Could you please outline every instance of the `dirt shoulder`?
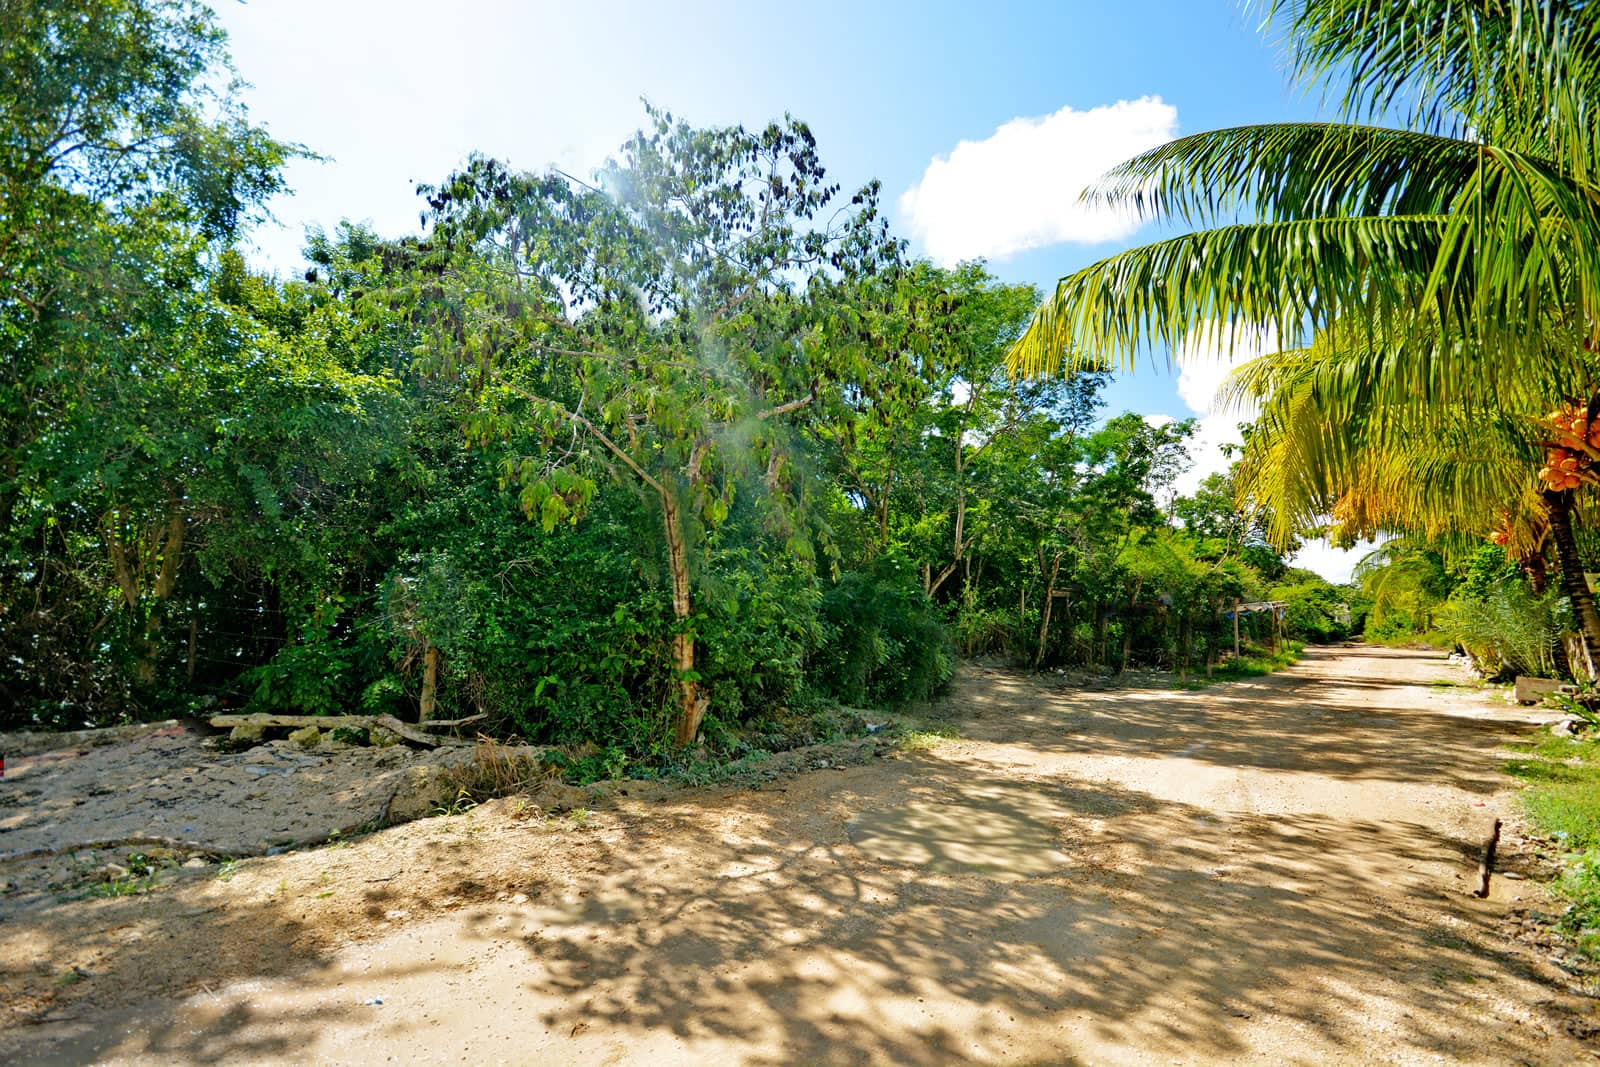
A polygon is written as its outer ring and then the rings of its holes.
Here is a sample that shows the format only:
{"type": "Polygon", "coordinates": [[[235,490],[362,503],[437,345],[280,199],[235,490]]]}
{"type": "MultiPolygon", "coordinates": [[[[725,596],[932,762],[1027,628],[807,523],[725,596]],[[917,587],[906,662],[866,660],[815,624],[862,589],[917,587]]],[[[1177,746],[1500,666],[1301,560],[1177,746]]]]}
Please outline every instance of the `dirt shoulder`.
{"type": "MultiPolygon", "coordinates": [[[[1404,650],[1316,650],[1283,674],[1191,692],[1058,692],[1012,672],[970,670],[936,712],[964,736],[903,758],[815,771],[753,789],[611,797],[604,809],[546,818],[516,800],[398,827],[342,845],[200,871],[145,896],[64,902],[40,896],[0,917],[0,996],[9,1011],[0,1060],[121,1063],[430,1061],[695,1064],[714,1063],[1569,1063],[1588,1056],[1589,1001],[1542,953],[1505,935],[1508,914],[1542,901],[1530,881],[1498,878],[1488,901],[1470,896],[1476,847],[1493,817],[1516,818],[1500,746],[1534,728],[1527,713],[1466,689],[1442,657],[1404,650]]],[[[1513,832],[1502,846],[1512,872],[1525,861],[1513,832]]]]}

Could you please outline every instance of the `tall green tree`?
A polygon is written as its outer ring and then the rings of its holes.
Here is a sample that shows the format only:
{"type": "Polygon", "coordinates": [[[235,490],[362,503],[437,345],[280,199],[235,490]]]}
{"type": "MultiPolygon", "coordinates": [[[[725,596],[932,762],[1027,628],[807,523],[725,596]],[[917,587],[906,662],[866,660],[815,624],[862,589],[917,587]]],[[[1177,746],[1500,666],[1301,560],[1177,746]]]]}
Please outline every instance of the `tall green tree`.
{"type": "Polygon", "coordinates": [[[678,690],[677,738],[693,741],[708,704],[696,663],[695,542],[724,521],[742,493],[758,499],[773,529],[803,559],[813,552],[801,505],[808,489],[791,447],[797,427],[823,398],[862,376],[867,352],[843,294],[862,276],[894,267],[900,256],[878,213],[874,185],[841,202],[839,188],[828,181],[809,128],[792,120],[752,132],[742,128],[696,129],[666,113],[651,111],[652,127],[633,138],[591,184],[561,173],[527,176],[485,159],[427,191],[433,226],[415,294],[424,354],[440,366],[476,369],[484,402],[471,431],[482,441],[505,436],[511,426],[537,429],[543,448],[505,462],[504,477],[520,486],[522,504],[549,529],[581,515],[604,472],[638,488],[659,516],[674,613],[673,662],[678,690]]]}

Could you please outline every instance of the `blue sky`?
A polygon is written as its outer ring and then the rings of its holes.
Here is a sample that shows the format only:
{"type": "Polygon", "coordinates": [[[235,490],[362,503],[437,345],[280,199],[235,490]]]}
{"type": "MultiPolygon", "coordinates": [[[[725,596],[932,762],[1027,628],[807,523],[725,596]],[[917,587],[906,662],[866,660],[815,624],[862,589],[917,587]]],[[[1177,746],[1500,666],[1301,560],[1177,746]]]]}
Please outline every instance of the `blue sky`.
{"type": "MultiPolygon", "coordinates": [[[[1084,181],[1118,159],[1173,135],[1241,123],[1318,117],[1318,100],[1290,84],[1275,48],[1234,0],[1067,0],[1056,3],[657,3],[592,0],[588,3],[386,0],[216,0],[253,115],[277,134],[330,158],[326,163],[298,162],[288,172],[295,193],[271,205],[280,224],[257,232],[257,260],[291,272],[306,226],[365,219],[388,235],[416,229],[418,205],[411,183],[438,181],[475,149],[531,170],[553,164],[582,173],[596,165],[640,123],[642,96],[699,124],[760,124],[787,111],[813,125],[825,163],[847,187],[878,177],[899,231],[913,237],[913,251],[942,259],[983,255],[999,278],[1049,288],[1059,276],[1152,235],[1114,219],[1087,215],[1074,204],[1084,181]]],[[[1158,356],[1113,383],[1108,408],[1179,417],[1202,413],[1221,368],[1201,354],[1182,378],[1158,356]]],[[[1212,413],[1206,431],[1211,449],[1236,418],[1212,413]]],[[[1337,578],[1348,563],[1309,558],[1305,561],[1337,578]]]]}

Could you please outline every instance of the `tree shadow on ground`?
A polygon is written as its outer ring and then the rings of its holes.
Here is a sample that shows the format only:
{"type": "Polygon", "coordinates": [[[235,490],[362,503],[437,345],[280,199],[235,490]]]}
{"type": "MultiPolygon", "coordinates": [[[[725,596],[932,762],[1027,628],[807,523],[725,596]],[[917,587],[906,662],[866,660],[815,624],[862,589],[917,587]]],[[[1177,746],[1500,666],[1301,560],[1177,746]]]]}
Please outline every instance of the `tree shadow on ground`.
{"type": "MultiPolygon", "coordinates": [[[[919,779],[911,799],[938,800],[987,820],[991,862],[973,864],[970,840],[941,852],[941,839],[910,820],[903,841],[924,854],[916,864],[896,865],[843,842],[784,841],[780,817],[737,847],[703,836],[691,845],[703,868],[723,873],[679,887],[655,865],[636,863],[650,849],[640,841],[611,856],[605,884],[578,903],[539,909],[540,930],[523,944],[536,973],[527,990],[563,1002],[543,1019],[553,1030],[582,1025],[636,1032],[666,1029],[688,1042],[721,1041],[782,1050],[747,1062],[927,1062],[1004,1058],[1010,1042],[1040,1027],[1082,1027],[1056,1047],[1061,1055],[1088,1054],[1104,1044],[1174,1059],[1230,1059],[1251,1052],[1236,1034],[1242,1019],[1275,1012],[1334,1048],[1365,1048],[1353,1019],[1369,1018],[1374,1000],[1389,1014],[1398,1044],[1446,1057],[1480,1058],[1481,1032],[1460,1022],[1484,1010],[1481,983],[1533,980],[1521,960],[1494,947],[1492,930],[1469,915],[1443,927],[1437,922],[1437,890],[1418,883],[1412,908],[1374,892],[1375,873],[1411,857],[1461,863],[1473,846],[1418,824],[1356,824],[1302,815],[1237,827],[1216,825],[1210,813],[1110,787],[1068,789],[1042,803],[1036,789],[997,778],[952,782],[919,779]],[[996,870],[1012,841],[1029,843],[1055,819],[1065,859],[1053,876],[996,870]],[[1075,820],[1114,822],[1113,840],[1099,844],[1075,820]],[[1360,863],[1343,841],[1359,835],[1360,863]],[[1194,829],[1185,838],[1173,834],[1173,822],[1194,829]]],[[[1505,1052],[1543,1050],[1531,1035],[1508,1035],[1505,1052]]],[[[468,923],[468,936],[494,937],[488,926],[468,923]]]]}
{"type": "MultiPolygon", "coordinates": [[[[1041,693],[1023,673],[989,672],[978,687],[957,689],[946,708],[949,715],[962,718],[964,736],[1002,744],[1021,743],[1032,751],[1065,755],[1176,757],[1218,766],[1310,773],[1355,780],[1433,781],[1483,795],[1503,788],[1501,747],[1535,729],[1526,722],[1459,714],[1446,709],[1463,701],[1462,695],[1429,687],[1427,669],[1438,670],[1442,656],[1409,650],[1367,650],[1391,667],[1398,662],[1418,675],[1410,686],[1331,674],[1327,668],[1337,651],[1313,648],[1297,667],[1274,675],[1186,692],[1140,690],[1041,693]]],[[[1470,693],[1474,708],[1486,709],[1486,697],[1470,693]]]]}
{"type": "MultiPolygon", "coordinates": [[[[1493,908],[1462,893],[1477,845],[1460,820],[1426,819],[1414,803],[1381,820],[1293,810],[1273,816],[1181,801],[1102,776],[1090,779],[1049,762],[1084,755],[1147,760],[1189,750],[1163,767],[1237,767],[1283,771],[1274,781],[1406,782],[1434,776],[1473,794],[1493,787],[1494,743],[1510,726],[1438,712],[1409,697],[1374,706],[1341,680],[1310,676],[1197,694],[1217,702],[1213,713],[1136,693],[1099,703],[999,694],[957,742],[945,753],[810,775],[769,790],[681,795],[653,805],[625,802],[579,833],[494,816],[476,837],[462,820],[434,820],[379,835],[396,871],[333,901],[354,916],[413,910],[431,922],[360,946],[370,963],[363,980],[442,1016],[362,1013],[348,986],[350,957],[296,928],[314,902],[285,900],[158,924],[140,940],[117,939],[108,968],[122,975],[153,974],[167,954],[193,954],[217,975],[214,1002],[96,1015],[59,1063],[133,1052],[149,1062],[330,1059],[327,1032],[339,1027],[350,1060],[398,1049],[415,1061],[443,1056],[549,1062],[933,1063],[964,1062],[1238,1061],[1307,1062],[1417,1055],[1449,1059],[1548,1062],[1565,1058],[1558,1020],[1529,1007],[1562,994],[1496,933],[1493,908]],[[262,946],[256,959],[206,960],[208,941],[262,946]],[[1027,744],[1041,761],[1021,776],[1006,746],[1027,744]]],[[[65,946],[72,931],[61,923],[39,937],[41,948],[65,946]]]]}

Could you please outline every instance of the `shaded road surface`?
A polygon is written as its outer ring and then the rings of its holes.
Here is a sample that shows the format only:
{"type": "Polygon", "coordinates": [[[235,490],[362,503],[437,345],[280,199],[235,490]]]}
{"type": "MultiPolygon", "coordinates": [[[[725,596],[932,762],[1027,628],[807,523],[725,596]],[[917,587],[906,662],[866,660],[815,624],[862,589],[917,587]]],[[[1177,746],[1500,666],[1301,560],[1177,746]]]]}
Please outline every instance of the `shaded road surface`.
{"type": "Polygon", "coordinates": [[[1412,651],[1319,650],[1282,675],[1195,692],[1058,693],[1022,674],[969,670],[941,709],[964,735],[922,754],[803,776],[763,788],[628,799],[588,817],[530,818],[511,801],[393,829],[347,846],[247,862],[228,881],[205,877],[144,898],[46,905],[0,924],[0,966],[80,965],[42,1016],[0,1035],[0,1058],[154,1064],[237,1062],[498,1062],[558,1064],[1183,1063],[1576,1063],[1594,1054],[1573,1037],[1588,1006],[1545,959],[1501,934],[1507,907],[1540,903],[1531,882],[1497,879],[1489,901],[1471,898],[1476,848],[1494,815],[1515,815],[1500,745],[1530,731],[1527,713],[1467,688],[1441,657],[1412,651]]]}

